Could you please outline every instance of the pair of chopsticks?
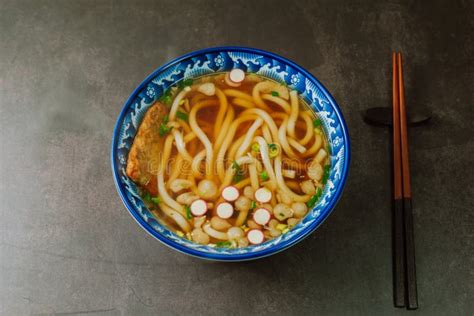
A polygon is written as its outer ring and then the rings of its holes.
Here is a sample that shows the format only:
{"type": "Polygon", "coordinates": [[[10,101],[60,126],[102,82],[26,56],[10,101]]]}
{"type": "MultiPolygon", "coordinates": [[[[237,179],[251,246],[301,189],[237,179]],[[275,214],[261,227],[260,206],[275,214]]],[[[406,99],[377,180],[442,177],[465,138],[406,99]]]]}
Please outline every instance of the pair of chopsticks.
{"type": "Polygon", "coordinates": [[[393,66],[393,152],[394,194],[393,241],[393,265],[394,305],[397,307],[405,307],[408,309],[417,309],[418,307],[414,239],[413,216],[412,212],[410,174],[408,150],[407,127],[402,58],[401,53],[397,53],[393,52],[392,58],[393,66]]]}

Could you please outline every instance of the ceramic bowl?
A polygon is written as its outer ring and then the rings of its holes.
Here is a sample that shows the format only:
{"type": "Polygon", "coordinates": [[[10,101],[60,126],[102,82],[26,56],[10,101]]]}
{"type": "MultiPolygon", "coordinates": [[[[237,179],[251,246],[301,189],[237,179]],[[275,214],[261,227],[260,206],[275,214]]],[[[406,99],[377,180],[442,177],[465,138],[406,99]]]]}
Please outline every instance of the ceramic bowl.
{"type": "Polygon", "coordinates": [[[310,73],[290,60],[266,51],[251,48],[237,47],[216,47],[196,51],[178,58],[155,70],[136,88],[125,103],[115,125],[111,150],[111,162],[116,188],[126,208],[142,228],[165,245],[183,253],[204,259],[226,261],[237,261],[255,259],[275,254],[297,243],[313,232],[329,215],[341,196],[348,173],[350,153],[349,135],[340,108],[324,86],[310,73]],[[145,112],[169,87],[184,79],[220,72],[228,71],[237,68],[269,78],[285,84],[292,89],[296,90],[318,115],[329,141],[331,166],[330,175],[321,198],[302,221],[287,233],[259,245],[242,248],[222,248],[196,244],[177,235],[161,224],[145,206],[138,193],[136,185],[126,176],[125,172],[128,153],[145,112]]]}

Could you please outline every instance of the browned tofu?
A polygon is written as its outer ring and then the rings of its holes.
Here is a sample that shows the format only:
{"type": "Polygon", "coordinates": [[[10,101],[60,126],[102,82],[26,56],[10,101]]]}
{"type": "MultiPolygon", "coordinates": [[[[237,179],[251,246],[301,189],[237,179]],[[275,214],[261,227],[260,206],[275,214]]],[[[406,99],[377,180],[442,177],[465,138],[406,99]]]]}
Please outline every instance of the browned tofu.
{"type": "Polygon", "coordinates": [[[164,138],[159,136],[159,127],[168,111],[167,107],[159,102],[155,102],[145,114],[140,125],[129,153],[127,162],[126,173],[134,182],[141,186],[146,188],[152,195],[156,195],[156,176],[163,146],[164,138]]]}

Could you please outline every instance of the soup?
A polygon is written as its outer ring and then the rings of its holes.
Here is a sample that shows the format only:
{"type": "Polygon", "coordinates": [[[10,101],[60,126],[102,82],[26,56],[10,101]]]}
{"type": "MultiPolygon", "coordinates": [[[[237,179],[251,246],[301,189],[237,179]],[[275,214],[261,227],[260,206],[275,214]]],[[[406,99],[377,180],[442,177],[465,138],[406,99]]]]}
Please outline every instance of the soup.
{"type": "Polygon", "coordinates": [[[151,106],[144,116],[129,153],[126,173],[138,185],[143,201],[157,219],[178,235],[197,243],[218,247],[244,247],[261,243],[286,233],[296,225],[318,201],[329,176],[329,148],[319,118],[299,96],[297,92],[267,78],[234,69],[229,72],[203,76],[193,80],[187,79],[166,91],[160,99],[151,106]]]}

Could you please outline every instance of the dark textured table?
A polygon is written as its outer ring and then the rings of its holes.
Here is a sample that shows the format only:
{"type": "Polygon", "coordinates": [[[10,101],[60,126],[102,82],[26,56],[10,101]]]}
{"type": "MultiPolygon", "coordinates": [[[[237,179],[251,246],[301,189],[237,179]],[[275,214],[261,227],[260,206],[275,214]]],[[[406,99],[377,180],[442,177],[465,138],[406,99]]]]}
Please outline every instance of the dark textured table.
{"type": "Polygon", "coordinates": [[[473,211],[474,207],[474,122],[473,86],[474,82],[473,1],[346,2],[342,1],[169,1],[132,3],[120,1],[0,1],[0,255],[0,315],[50,314],[145,315],[190,314],[237,315],[260,314],[377,315],[407,313],[392,307],[391,242],[390,131],[364,125],[360,113],[370,106],[391,106],[391,50],[400,50],[405,54],[408,107],[428,107],[435,113],[431,125],[410,129],[410,141],[420,309],[412,314],[439,315],[473,315],[474,309],[473,211]],[[352,165],[344,195],[328,220],[305,241],[278,255],[250,263],[207,263],[172,251],[148,235],[132,220],[116,193],[110,168],[109,153],[113,126],[124,101],[138,83],[155,68],[181,54],[201,48],[228,44],[250,46],[266,49],[295,60],[316,75],[339,102],[347,121],[352,141],[352,165]]]}

